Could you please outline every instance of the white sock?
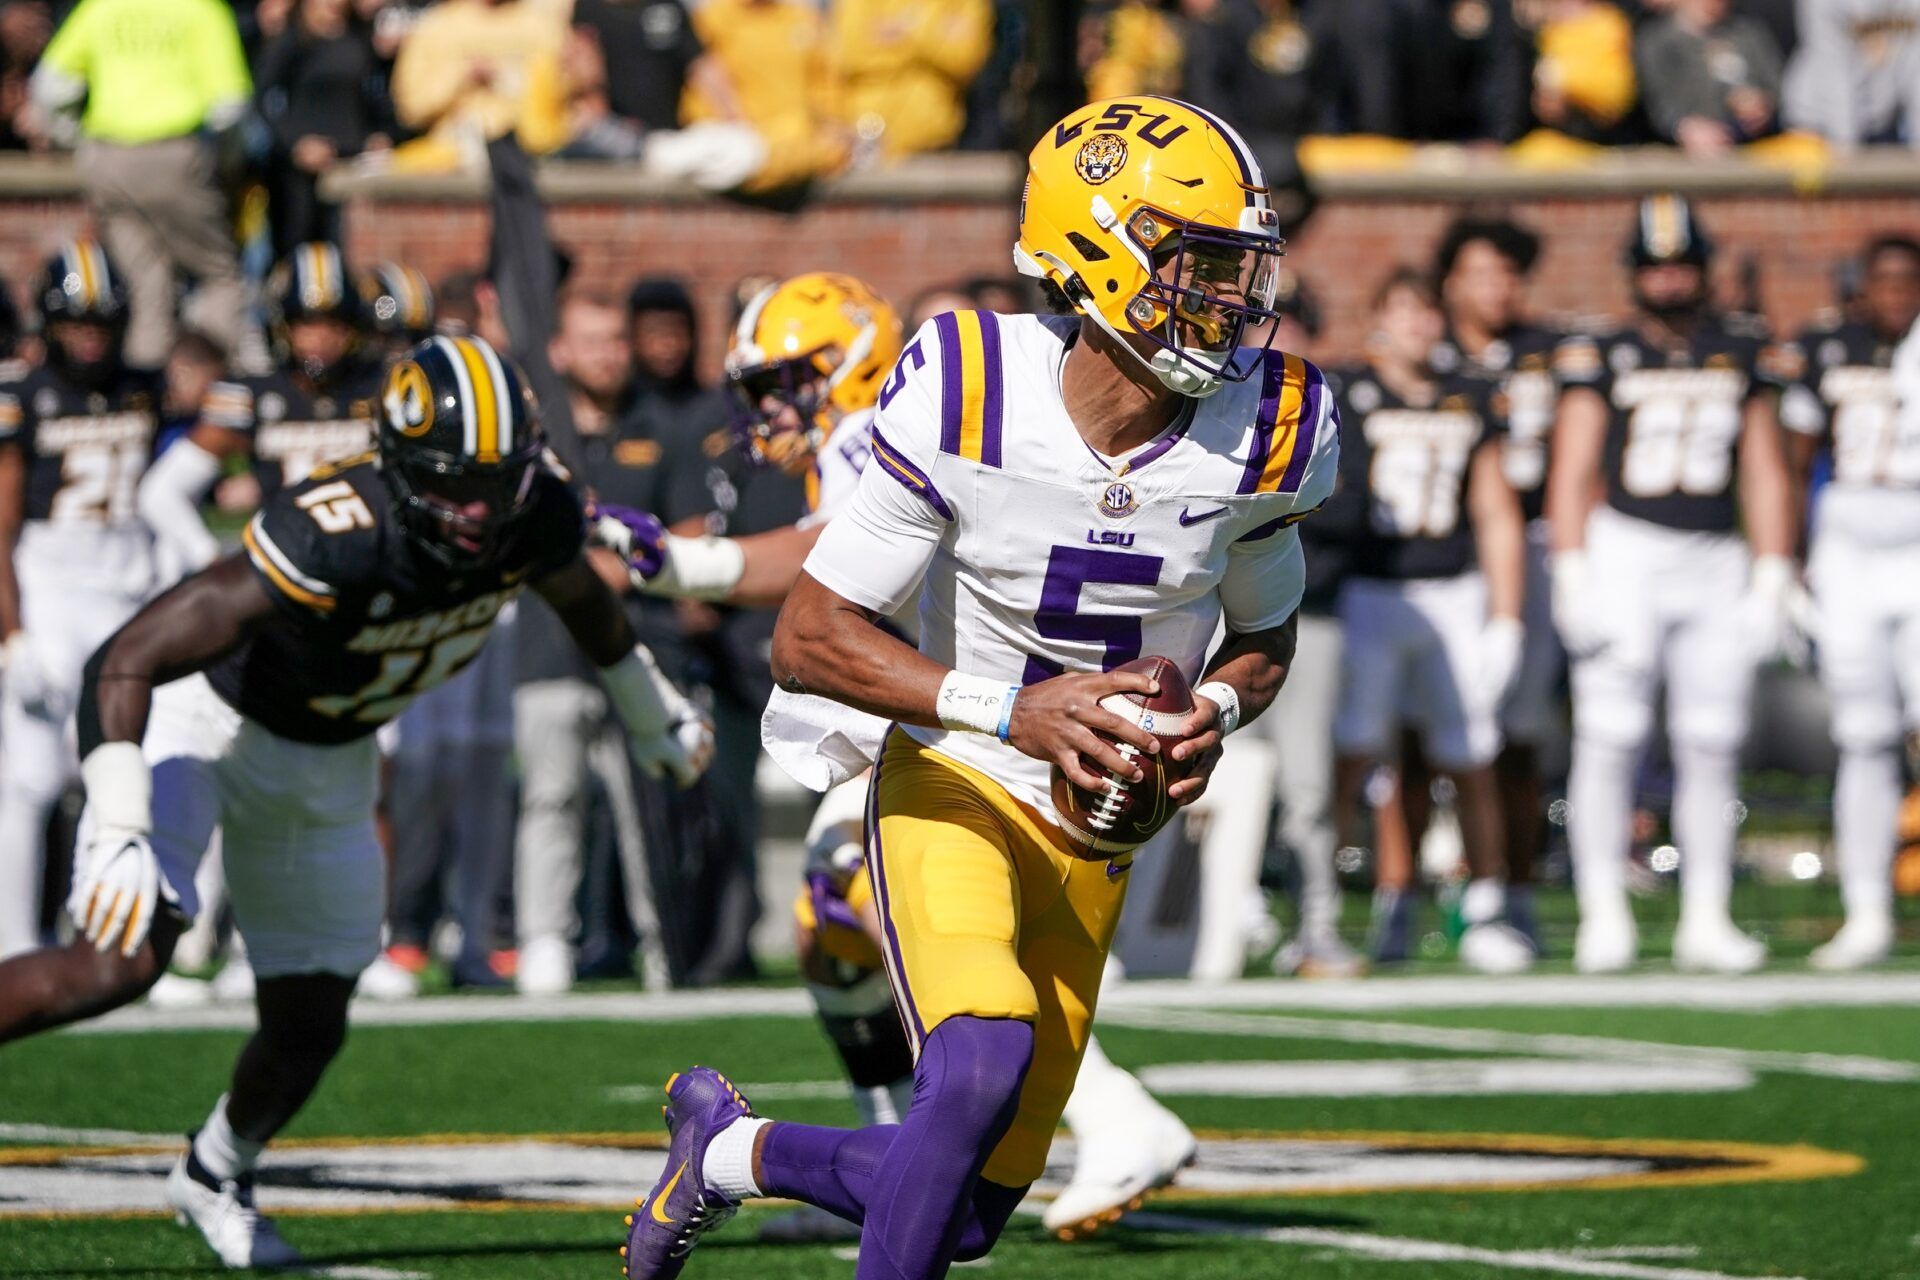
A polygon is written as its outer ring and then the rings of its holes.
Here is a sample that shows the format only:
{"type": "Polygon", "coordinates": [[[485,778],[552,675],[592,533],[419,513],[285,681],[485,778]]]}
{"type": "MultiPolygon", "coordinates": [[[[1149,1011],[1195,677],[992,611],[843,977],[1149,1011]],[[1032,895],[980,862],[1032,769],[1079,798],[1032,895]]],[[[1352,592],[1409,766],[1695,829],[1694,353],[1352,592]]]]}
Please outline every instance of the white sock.
{"type": "Polygon", "coordinates": [[[1685,929],[1691,920],[1704,927],[1729,923],[1733,864],[1738,826],[1735,813],[1737,797],[1737,752],[1730,748],[1707,747],[1675,741],[1672,745],[1675,773],[1672,825],[1681,856],[1681,895],[1680,928],[1685,929]]]}
{"type": "Polygon", "coordinates": [[[1470,881],[1463,892],[1461,900],[1461,915],[1463,923],[1469,927],[1490,923],[1500,919],[1505,912],[1506,886],[1503,880],[1487,877],[1470,881]]]}
{"type": "Polygon", "coordinates": [[[228,1095],[223,1094],[193,1140],[192,1150],[201,1165],[217,1180],[224,1181],[241,1177],[251,1172],[256,1164],[265,1144],[240,1137],[232,1129],[227,1116],[228,1095]]]}
{"type": "Polygon", "coordinates": [[[699,1175],[707,1186],[736,1201],[764,1194],[753,1178],[753,1154],[757,1134],[772,1121],[759,1117],[743,1117],[727,1125],[709,1142],[699,1175]]]}
{"type": "Polygon", "coordinates": [[[1897,831],[1902,794],[1902,776],[1897,748],[1889,746],[1871,750],[1843,750],[1837,767],[1834,801],[1834,823],[1836,856],[1847,921],[1883,922],[1892,920],[1891,869],[1897,846],[1897,831]]]}
{"type": "Polygon", "coordinates": [[[1579,738],[1574,745],[1568,791],[1568,831],[1580,917],[1627,914],[1625,872],[1630,836],[1633,776],[1638,750],[1579,738]]]}

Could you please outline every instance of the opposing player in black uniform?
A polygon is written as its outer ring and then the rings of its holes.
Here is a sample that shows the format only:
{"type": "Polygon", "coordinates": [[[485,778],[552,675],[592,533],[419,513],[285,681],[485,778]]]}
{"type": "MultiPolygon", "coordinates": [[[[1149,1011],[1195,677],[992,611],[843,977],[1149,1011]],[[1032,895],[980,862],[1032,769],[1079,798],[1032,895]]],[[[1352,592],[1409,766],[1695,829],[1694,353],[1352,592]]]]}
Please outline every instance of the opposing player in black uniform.
{"type": "Polygon", "coordinates": [[[151,593],[154,573],[150,538],[136,511],[135,489],[151,459],[161,388],[155,375],[126,368],[120,355],[127,300],[99,244],[82,238],[64,245],[47,263],[36,290],[47,342],[47,364],[0,384],[0,636],[4,637],[5,690],[0,705],[0,738],[6,748],[0,763],[0,959],[38,945],[47,820],[54,802],[76,778],[79,764],[66,730],[78,697],[84,660],[151,593]]]}
{"type": "Polygon", "coordinates": [[[317,466],[365,451],[372,446],[378,413],[382,353],[365,351],[366,311],[336,247],[325,243],[300,244],[274,271],[268,286],[272,333],[280,361],[271,374],[223,379],[209,389],[199,424],[164,454],[143,486],[140,510],[160,536],[174,546],[187,568],[201,567],[218,554],[218,545],[199,517],[198,506],[231,458],[249,457],[264,502],[285,486],[304,480],[317,466]]]}
{"type": "Polygon", "coordinates": [[[1536,235],[1509,220],[1462,217],[1447,230],[1436,252],[1435,271],[1447,320],[1447,335],[1434,351],[1435,366],[1489,382],[1492,410],[1505,426],[1501,450],[1502,471],[1518,495],[1527,524],[1526,587],[1523,611],[1525,638],[1519,674],[1499,709],[1503,743],[1494,767],[1505,826],[1509,920],[1538,947],[1532,900],[1533,871],[1545,826],[1538,751],[1558,729],[1560,684],[1565,660],[1551,618],[1544,505],[1549,443],[1557,394],[1551,360],[1562,335],[1527,318],[1525,289],[1540,248],[1536,235]]]}
{"type": "Polygon", "coordinates": [[[1737,755],[1747,733],[1748,699],[1755,667],[1787,641],[1795,521],[1777,411],[1777,382],[1764,358],[1763,334],[1709,305],[1710,244],[1684,199],[1660,195],[1643,201],[1626,251],[1637,312],[1618,330],[1567,339],[1555,357],[1563,392],[1556,423],[1548,491],[1555,621],[1573,660],[1574,742],[1569,790],[1569,833],[1581,914],[1574,961],[1584,971],[1616,970],[1633,963],[1637,942],[1624,886],[1635,768],[1653,721],[1656,691],[1665,684],[1675,779],[1672,826],[1682,860],[1682,902],[1673,960],[1682,968],[1745,972],[1764,962],[1765,946],[1734,927],[1729,908],[1735,834],[1737,755]]]}
{"type": "MultiPolygon", "coordinates": [[[[1489,408],[1492,390],[1487,381],[1433,371],[1427,361],[1441,330],[1442,318],[1424,277],[1407,269],[1392,275],[1376,296],[1372,359],[1330,375],[1340,394],[1341,490],[1333,501],[1364,504],[1365,516],[1352,539],[1338,606],[1345,637],[1341,698],[1334,725],[1337,809],[1342,844],[1356,843],[1355,821],[1369,774],[1396,747],[1402,722],[1418,726],[1427,759],[1454,779],[1472,881],[1467,894],[1461,958],[1472,967],[1509,972],[1529,966],[1533,948],[1504,923],[1504,842],[1491,765],[1500,745],[1496,710],[1519,668],[1525,532],[1518,501],[1501,468],[1501,427],[1489,408]]],[[[1376,904],[1376,955],[1385,960],[1405,959],[1413,865],[1405,850],[1399,858],[1381,857],[1376,904]]]]}
{"type": "Polygon", "coordinates": [[[375,729],[475,657],[501,608],[528,586],[551,603],[597,666],[643,763],[692,781],[710,749],[710,730],[636,644],[624,612],[585,557],[582,503],[567,481],[547,467],[536,411],[519,373],[479,339],[434,338],[394,366],[385,385],[378,452],[330,466],[277,493],[246,528],[245,549],[175,587],[138,614],[90,659],[78,720],[88,798],[71,912],[84,938],[0,964],[0,1041],[109,1010],[143,992],[163,970],[183,921],[196,911],[193,870],[217,824],[235,913],[258,979],[259,1029],[241,1053],[230,1085],[167,1180],[167,1196],[229,1266],[287,1265],[298,1257],[253,1206],[251,1171],[263,1145],[299,1110],[343,1041],[354,978],[379,952],[386,872],[374,831],[375,729]]]}
{"type": "Polygon", "coordinates": [[[1817,969],[1850,970],[1885,960],[1895,941],[1891,876],[1903,786],[1901,752],[1908,727],[1920,727],[1920,344],[1912,335],[1920,308],[1920,242],[1889,236],[1868,244],[1861,261],[1863,284],[1859,318],[1814,326],[1786,349],[1784,373],[1794,379],[1783,398],[1782,416],[1796,469],[1806,477],[1822,452],[1832,461],[1829,482],[1821,493],[1808,562],[1816,606],[1820,672],[1832,705],[1832,734],[1839,752],[1834,795],[1835,847],[1847,920],[1838,934],[1809,957],[1817,969]]]}

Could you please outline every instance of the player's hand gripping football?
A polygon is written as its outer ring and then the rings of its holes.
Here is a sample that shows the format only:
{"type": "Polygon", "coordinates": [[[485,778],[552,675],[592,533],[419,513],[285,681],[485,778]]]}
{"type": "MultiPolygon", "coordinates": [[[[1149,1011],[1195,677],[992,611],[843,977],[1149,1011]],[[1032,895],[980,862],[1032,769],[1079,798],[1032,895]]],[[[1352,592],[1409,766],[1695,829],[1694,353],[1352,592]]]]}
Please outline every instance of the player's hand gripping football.
{"type": "Polygon", "coordinates": [[[83,860],[90,873],[76,888],[68,908],[75,922],[98,951],[116,950],[123,956],[132,957],[146,941],[163,890],[158,861],[146,834],[117,828],[104,828],[93,836],[83,860]]]}
{"type": "Polygon", "coordinates": [[[1106,734],[1150,754],[1159,751],[1157,739],[1137,725],[1099,706],[1101,699],[1120,692],[1156,693],[1158,683],[1140,672],[1115,671],[1102,673],[1069,673],[1024,687],[1015,698],[1006,740],[1026,755],[1058,765],[1075,785],[1098,791],[1106,785],[1097,770],[1108,771],[1134,781],[1144,778],[1144,772],[1099,735],[1106,734]]]}
{"type": "Polygon", "coordinates": [[[1203,796],[1222,754],[1223,735],[1220,729],[1220,706],[1204,694],[1196,694],[1185,737],[1169,751],[1170,759],[1182,767],[1183,775],[1167,789],[1168,797],[1183,807],[1193,804],[1203,796]]]}

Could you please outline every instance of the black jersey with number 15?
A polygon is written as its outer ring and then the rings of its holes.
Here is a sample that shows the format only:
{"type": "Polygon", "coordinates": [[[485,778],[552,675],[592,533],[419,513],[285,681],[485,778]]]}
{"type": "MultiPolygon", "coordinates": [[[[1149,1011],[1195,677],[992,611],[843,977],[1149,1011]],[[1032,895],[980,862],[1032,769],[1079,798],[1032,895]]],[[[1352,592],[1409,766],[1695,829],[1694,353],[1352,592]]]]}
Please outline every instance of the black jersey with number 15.
{"type": "Polygon", "coordinates": [[[1765,343],[1762,333],[1728,317],[1706,317],[1683,345],[1670,347],[1652,342],[1637,329],[1568,337],[1555,354],[1555,372],[1563,388],[1592,388],[1608,405],[1608,422],[1602,463],[1609,505],[1627,515],[1672,528],[1708,532],[1732,532],[1738,524],[1734,478],[1746,404],[1753,398],[1779,389],[1780,382],[1763,358],[1765,343]]]}
{"type": "Polygon", "coordinates": [[[244,549],[257,576],[279,607],[279,617],[207,673],[222,699],[275,734],[306,743],[336,744],[362,737],[399,714],[413,697],[443,682],[477,655],[501,609],[531,582],[574,561],[584,546],[585,522],[580,498],[562,476],[539,470],[526,514],[514,524],[488,562],[469,569],[450,570],[421,552],[401,527],[379,467],[370,456],[323,468],[270,499],[243,532],[244,549]]]}

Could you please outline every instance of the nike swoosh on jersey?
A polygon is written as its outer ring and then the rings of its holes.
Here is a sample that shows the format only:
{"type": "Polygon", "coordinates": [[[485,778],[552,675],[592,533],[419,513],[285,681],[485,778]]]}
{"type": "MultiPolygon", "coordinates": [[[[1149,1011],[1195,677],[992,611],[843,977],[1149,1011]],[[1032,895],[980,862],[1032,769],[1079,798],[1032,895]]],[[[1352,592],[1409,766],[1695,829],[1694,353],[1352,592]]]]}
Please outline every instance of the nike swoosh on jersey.
{"type": "Polygon", "coordinates": [[[687,1169],[687,1161],[683,1161],[672,1177],[655,1197],[651,1209],[651,1215],[656,1222],[668,1226],[673,1225],[674,1220],[662,1212],[663,1207],[687,1169]]]}
{"type": "Polygon", "coordinates": [[[1226,513],[1230,509],[1224,506],[1195,515],[1190,514],[1190,508],[1184,506],[1177,518],[1182,528],[1207,521],[1226,513]]]}

